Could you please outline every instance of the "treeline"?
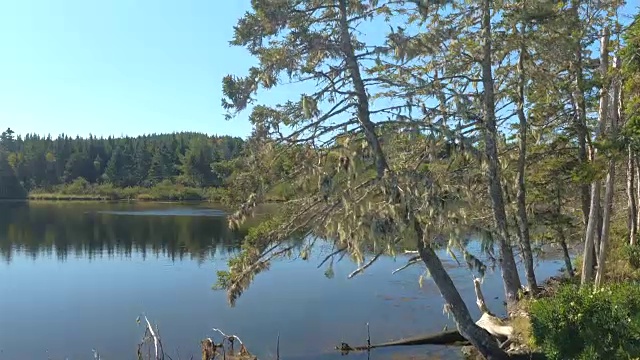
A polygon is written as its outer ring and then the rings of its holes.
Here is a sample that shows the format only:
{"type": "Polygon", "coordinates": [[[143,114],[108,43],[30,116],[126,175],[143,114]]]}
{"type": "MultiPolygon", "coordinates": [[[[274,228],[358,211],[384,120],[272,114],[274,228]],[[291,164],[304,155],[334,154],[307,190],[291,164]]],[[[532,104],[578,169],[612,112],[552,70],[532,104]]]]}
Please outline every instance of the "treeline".
{"type": "MultiPolygon", "coordinates": [[[[226,136],[212,136],[190,132],[117,138],[113,137],[104,138],[91,136],[84,138],[61,135],[55,138],[29,134],[23,137],[15,135],[14,131],[9,128],[0,135],[0,198],[21,198],[28,194],[67,193],[78,195],[83,192],[89,193],[100,186],[104,189],[149,188],[170,184],[185,188],[223,187],[233,168],[232,161],[240,156],[245,142],[241,138],[226,136]]],[[[120,196],[106,194],[111,198],[120,196]]]]}
{"type": "MultiPolygon", "coordinates": [[[[247,231],[243,229],[234,233],[228,229],[224,217],[206,216],[122,216],[105,213],[96,213],[96,206],[92,204],[71,204],[67,206],[59,204],[11,202],[0,204],[0,242],[0,260],[10,262],[18,249],[22,252],[34,258],[44,254],[51,254],[52,248],[57,259],[64,262],[68,256],[81,254],[89,259],[104,256],[129,256],[138,253],[144,257],[150,255],[164,255],[173,260],[187,258],[203,261],[212,257],[218,252],[227,253],[235,251],[239,248],[241,238],[247,231]]],[[[153,210],[157,206],[153,204],[146,204],[140,209],[153,210]]]]}

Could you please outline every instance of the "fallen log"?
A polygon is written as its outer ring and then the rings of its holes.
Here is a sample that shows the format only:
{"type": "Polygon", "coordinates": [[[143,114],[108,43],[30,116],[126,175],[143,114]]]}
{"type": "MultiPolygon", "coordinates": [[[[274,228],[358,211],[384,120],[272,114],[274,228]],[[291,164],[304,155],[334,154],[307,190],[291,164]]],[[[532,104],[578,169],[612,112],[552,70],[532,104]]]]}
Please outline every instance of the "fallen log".
{"type": "MultiPolygon", "coordinates": [[[[343,342],[340,346],[336,346],[336,350],[340,350],[343,354],[347,354],[351,351],[367,351],[376,348],[396,346],[425,345],[439,345],[462,346],[470,344],[457,330],[451,330],[433,334],[413,336],[372,345],[368,339],[368,345],[352,347],[348,344],[343,342]]],[[[491,313],[486,305],[480,286],[480,280],[474,277],[474,288],[476,295],[476,303],[482,314],[476,323],[480,327],[496,338],[503,347],[509,344],[513,333],[513,328],[491,313]]]]}
{"type": "Polygon", "coordinates": [[[351,351],[362,351],[377,348],[396,346],[423,345],[457,345],[461,346],[469,344],[467,340],[456,330],[452,330],[433,334],[419,335],[376,344],[352,347],[343,342],[341,345],[336,347],[336,349],[342,351],[343,353],[347,353],[351,351]]]}

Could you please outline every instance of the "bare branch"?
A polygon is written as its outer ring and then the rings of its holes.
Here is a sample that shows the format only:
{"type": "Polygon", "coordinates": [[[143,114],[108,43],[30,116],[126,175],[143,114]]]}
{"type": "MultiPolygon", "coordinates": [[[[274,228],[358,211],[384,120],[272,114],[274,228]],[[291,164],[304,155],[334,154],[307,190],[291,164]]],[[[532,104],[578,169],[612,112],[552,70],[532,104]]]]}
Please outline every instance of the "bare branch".
{"type": "Polygon", "coordinates": [[[418,255],[411,257],[406,264],[399,268],[393,271],[392,274],[396,274],[396,273],[401,271],[415,264],[420,262],[420,256],[418,255]]]}
{"type": "Polygon", "coordinates": [[[370,260],[366,263],[361,266],[348,275],[348,279],[352,278],[362,272],[367,268],[371,266],[383,253],[384,252],[379,252],[370,260]]]}
{"type": "Polygon", "coordinates": [[[319,268],[326,263],[329,259],[338,254],[348,249],[347,248],[346,246],[344,247],[342,247],[334,251],[330,254],[326,256],[320,264],[319,264],[317,268],[319,268]]]}
{"type": "Polygon", "coordinates": [[[148,319],[145,314],[144,318],[146,322],[148,331],[153,339],[154,343],[155,357],[156,360],[160,360],[159,343],[159,339],[154,330],[148,319]]]}

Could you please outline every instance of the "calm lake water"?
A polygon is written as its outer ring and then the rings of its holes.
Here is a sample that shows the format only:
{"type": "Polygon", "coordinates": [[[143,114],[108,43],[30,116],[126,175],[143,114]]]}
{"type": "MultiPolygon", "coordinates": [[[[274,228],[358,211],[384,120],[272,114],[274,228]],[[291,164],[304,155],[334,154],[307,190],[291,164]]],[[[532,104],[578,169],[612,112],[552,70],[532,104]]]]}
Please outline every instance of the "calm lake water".
{"type": "MultiPolygon", "coordinates": [[[[233,308],[228,306],[225,293],[212,290],[217,270],[225,269],[228,258],[238,249],[243,234],[228,231],[223,211],[203,205],[100,203],[42,203],[0,202],[0,359],[88,359],[93,357],[92,349],[98,350],[104,360],[133,359],[144,329],[134,321],[142,313],[159,326],[165,347],[173,358],[199,358],[199,340],[214,335],[213,327],[239,335],[251,351],[263,359],[274,358],[277,334],[281,333],[281,359],[344,359],[332,348],[342,342],[361,346],[366,340],[366,322],[370,323],[372,342],[381,342],[407,336],[440,331],[446,325],[453,327],[453,321],[443,314],[443,300],[429,278],[420,286],[417,278],[425,271],[420,265],[392,275],[391,271],[405,264],[407,257],[383,258],[358,277],[346,279],[356,266],[346,257],[334,266],[335,277],[329,280],[317,266],[326,253],[316,253],[307,261],[294,259],[275,262],[270,270],[259,275],[233,308]]],[[[398,359],[409,355],[427,359],[459,359],[458,348],[423,346],[372,351],[371,359],[398,359]]],[[[444,261],[474,316],[478,316],[470,271],[443,253],[444,261]]],[[[493,312],[503,311],[503,291],[498,271],[487,273],[482,288],[493,312]]],[[[562,265],[560,260],[539,260],[537,270],[538,280],[555,275],[562,265]]],[[[365,359],[367,354],[350,354],[347,359],[365,359]]]]}

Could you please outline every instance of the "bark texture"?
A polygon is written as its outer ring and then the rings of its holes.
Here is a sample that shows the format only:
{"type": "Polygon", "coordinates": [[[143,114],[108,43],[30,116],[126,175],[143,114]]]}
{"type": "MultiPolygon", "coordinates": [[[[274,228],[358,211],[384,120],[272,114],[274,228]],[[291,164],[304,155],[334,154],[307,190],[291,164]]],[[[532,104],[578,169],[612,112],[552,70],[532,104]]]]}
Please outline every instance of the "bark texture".
{"type": "Polygon", "coordinates": [[[503,360],[509,358],[507,354],[501,349],[495,339],[485,330],[476,325],[470,315],[467,307],[449,275],[444,268],[440,260],[433,249],[421,239],[418,239],[418,250],[421,258],[427,267],[432,277],[454,317],[459,333],[466,339],[488,360],[503,360]]]}
{"type": "Polygon", "coordinates": [[[627,169],[627,179],[626,183],[628,202],[628,218],[629,240],[629,244],[633,246],[637,241],[637,232],[638,228],[637,221],[637,207],[635,189],[635,166],[633,157],[634,157],[632,148],[629,144],[628,148],[627,169]]]}
{"type": "MultiPolygon", "coordinates": [[[[603,224],[601,240],[598,261],[598,267],[595,279],[595,287],[597,288],[601,286],[606,269],[606,262],[607,250],[609,239],[610,226],[613,208],[613,201],[615,182],[615,172],[616,164],[614,158],[609,158],[609,167],[606,180],[603,216],[603,224]]],[[[612,105],[609,117],[610,121],[609,128],[609,133],[612,138],[616,138],[618,125],[621,117],[621,82],[616,70],[620,69],[620,61],[617,55],[614,59],[613,70],[614,68],[614,79],[611,84],[612,90],[612,105]]]]}
{"type": "MultiPolygon", "coordinates": [[[[472,320],[469,311],[441,262],[431,247],[424,243],[424,233],[419,223],[409,212],[406,217],[407,223],[412,224],[417,233],[421,257],[427,266],[435,282],[450,308],[461,334],[483,354],[488,359],[508,359],[506,355],[486,331],[479,328],[472,320]]],[[[338,0],[338,9],[340,13],[339,30],[341,34],[341,46],[354,88],[356,95],[358,120],[365,133],[367,141],[376,156],[376,167],[378,179],[391,172],[387,163],[386,158],[375,130],[375,124],[370,120],[369,99],[362,77],[359,65],[351,39],[348,18],[348,11],[347,0],[338,0]]]]}
{"type": "Polygon", "coordinates": [[[521,285],[511,245],[507,223],[507,218],[501,184],[499,161],[497,146],[497,130],[495,108],[494,81],[492,67],[492,47],[491,0],[482,0],[482,31],[483,43],[482,78],[484,97],[483,101],[485,150],[488,163],[488,174],[489,192],[498,238],[501,270],[507,304],[511,307],[518,299],[518,295],[521,285]]]}
{"type": "Polygon", "coordinates": [[[375,132],[375,124],[370,120],[369,99],[361,73],[360,68],[353,45],[351,41],[351,34],[349,26],[347,0],[339,0],[338,5],[340,16],[340,30],[341,46],[355,91],[357,100],[357,108],[358,120],[364,131],[368,143],[376,155],[376,166],[377,174],[380,179],[383,176],[388,165],[379,140],[375,132]]]}
{"type": "MultiPolygon", "coordinates": [[[[597,230],[598,228],[601,184],[599,179],[592,181],[591,190],[591,199],[589,215],[585,237],[581,283],[582,287],[593,280],[593,273],[595,242],[599,235],[597,230]]],[[[600,90],[599,119],[599,124],[595,133],[597,141],[605,131],[606,121],[608,114],[609,99],[608,92],[608,86],[603,85],[600,90]]],[[[600,71],[603,78],[606,78],[609,64],[608,59],[609,31],[605,26],[601,38],[600,71]]],[[[597,154],[595,147],[592,151],[592,160],[595,161],[597,154]]]]}
{"type": "MultiPolygon", "coordinates": [[[[580,162],[586,164],[588,160],[587,147],[587,143],[588,131],[586,121],[587,116],[584,86],[583,61],[582,48],[579,36],[574,42],[574,58],[570,69],[573,75],[574,83],[572,94],[572,99],[575,105],[576,110],[575,125],[578,143],[578,153],[580,162]]],[[[588,184],[583,184],[580,189],[581,205],[584,224],[587,225],[590,213],[590,193],[588,184]]],[[[580,0],[571,0],[571,11],[573,19],[573,23],[575,27],[580,26],[581,22],[579,12],[580,0]]]]}
{"type": "Polygon", "coordinates": [[[537,293],[537,281],[535,276],[534,263],[530,239],[529,226],[529,222],[526,209],[526,193],[525,178],[526,162],[528,121],[524,110],[525,98],[525,87],[524,58],[526,50],[524,43],[524,35],[527,27],[523,24],[521,34],[523,38],[518,61],[518,92],[516,108],[519,121],[519,152],[517,168],[517,205],[519,238],[521,245],[524,262],[524,268],[528,286],[532,294],[537,293]]]}

